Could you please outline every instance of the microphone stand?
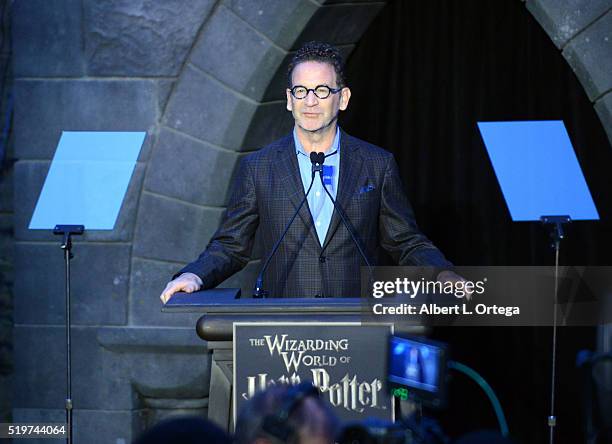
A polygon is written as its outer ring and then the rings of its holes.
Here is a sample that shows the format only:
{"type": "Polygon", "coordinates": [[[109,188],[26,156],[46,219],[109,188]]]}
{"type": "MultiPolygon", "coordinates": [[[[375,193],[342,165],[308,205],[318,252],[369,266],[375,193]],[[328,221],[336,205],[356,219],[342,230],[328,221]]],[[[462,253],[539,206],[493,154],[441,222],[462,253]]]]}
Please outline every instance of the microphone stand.
{"type": "Polygon", "coordinates": [[[313,167],[312,176],[310,185],[303,199],[286,226],[282,234],[273,247],[272,251],[266,260],[257,278],[255,288],[253,294],[253,298],[266,298],[269,296],[269,292],[263,289],[263,276],[269,265],[272,258],[278,249],[282,241],[299,212],[306,201],[314,183],[315,174],[314,165],[313,167]]]}
{"type": "Polygon", "coordinates": [[[72,428],[73,407],[71,389],[71,321],[70,266],[70,260],[74,257],[72,253],[72,235],[82,235],[84,232],[84,225],[56,225],[53,231],[53,235],[62,235],[62,242],[60,246],[64,253],[65,271],[66,325],[65,323],[66,335],[66,381],[67,383],[65,405],[67,426],[67,443],[72,444],[72,428]]]}
{"type": "Polygon", "coordinates": [[[364,260],[368,268],[369,276],[369,284],[372,282],[373,278],[372,266],[355,234],[353,229],[349,222],[346,219],[342,210],[326,187],[323,178],[323,166],[324,158],[337,153],[335,152],[327,156],[322,153],[316,153],[319,157],[315,160],[313,160],[312,152],[311,157],[313,164],[317,161],[320,162],[318,167],[313,167],[313,175],[315,170],[319,172],[319,174],[322,186],[328,196],[332,202],[335,210],[337,212],[350,235],[361,256],[364,260]]]}
{"type": "Polygon", "coordinates": [[[322,172],[320,174],[321,181],[323,188],[333,204],[335,209],[338,213],[343,223],[346,227],[353,241],[357,247],[360,254],[366,263],[369,269],[371,276],[372,274],[372,266],[367,257],[361,245],[357,239],[352,228],[352,227],[345,217],[342,210],[325,186],[323,179],[322,172]]]}
{"type": "Polygon", "coordinates": [[[554,429],[556,426],[556,416],[554,412],[555,402],[555,388],[556,366],[557,330],[557,313],[558,291],[558,283],[559,257],[561,240],[565,238],[564,228],[563,225],[571,222],[570,216],[542,216],[540,219],[543,224],[552,226],[550,235],[553,242],[552,247],[555,252],[555,274],[553,312],[553,327],[552,350],[551,377],[551,385],[550,414],[547,420],[549,430],[549,444],[553,444],[554,440],[554,429]]]}

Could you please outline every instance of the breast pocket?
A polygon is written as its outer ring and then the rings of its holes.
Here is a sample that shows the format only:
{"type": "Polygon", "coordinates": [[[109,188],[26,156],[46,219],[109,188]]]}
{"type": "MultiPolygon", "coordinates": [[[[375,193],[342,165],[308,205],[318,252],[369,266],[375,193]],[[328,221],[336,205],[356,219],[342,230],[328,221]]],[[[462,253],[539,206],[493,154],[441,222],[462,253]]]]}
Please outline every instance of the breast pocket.
{"type": "Polygon", "coordinates": [[[379,191],[374,185],[370,184],[366,184],[366,185],[359,187],[352,197],[351,202],[353,207],[360,210],[374,210],[378,207],[379,197],[379,191]]]}

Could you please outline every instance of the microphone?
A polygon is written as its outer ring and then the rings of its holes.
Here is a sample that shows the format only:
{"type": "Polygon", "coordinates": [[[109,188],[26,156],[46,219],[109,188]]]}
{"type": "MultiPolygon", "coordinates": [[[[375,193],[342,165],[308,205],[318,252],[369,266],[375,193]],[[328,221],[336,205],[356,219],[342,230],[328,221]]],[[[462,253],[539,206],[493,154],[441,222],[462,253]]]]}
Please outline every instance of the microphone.
{"type": "MultiPolygon", "coordinates": [[[[323,164],[325,160],[326,157],[324,153],[320,152],[314,152],[314,151],[310,153],[310,158],[312,165],[312,171],[313,179],[316,172],[320,172],[322,175],[323,168],[323,164]]],[[[335,152],[331,154],[334,154],[338,151],[335,151],[335,152]]]]}
{"type": "Polygon", "coordinates": [[[253,294],[253,298],[266,298],[269,293],[263,289],[263,277],[269,265],[272,258],[278,249],[282,241],[306,200],[313,186],[315,177],[316,171],[322,172],[322,167],[325,157],[324,153],[320,153],[310,152],[310,159],[312,163],[312,173],[311,182],[305,195],[286,226],[282,234],[273,247],[272,251],[266,260],[257,278],[255,288],[253,294]]]}

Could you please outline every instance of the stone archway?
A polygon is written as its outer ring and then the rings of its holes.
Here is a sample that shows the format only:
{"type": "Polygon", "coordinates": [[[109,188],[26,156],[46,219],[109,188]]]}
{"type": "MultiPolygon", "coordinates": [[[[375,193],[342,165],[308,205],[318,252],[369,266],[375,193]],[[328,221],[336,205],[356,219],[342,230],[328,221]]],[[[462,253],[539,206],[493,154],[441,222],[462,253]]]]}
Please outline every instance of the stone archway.
{"type": "MultiPolygon", "coordinates": [[[[290,116],[285,110],[283,94],[285,70],[292,50],[305,41],[319,39],[339,45],[347,57],[385,2],[302,1],[296,0],[282,2],[234,0],[218,4],[202,27],[165,107],[156,144],[151,154],[141,195],[134,239],[132,277],[134,273],[147,274],[147,259],[168,264],[167,270],[176,269],[178,264],[192,260],[214,232],[222,213],[229,181],[236,162],[243,153],[256,149],[285,133],[291,126],[290,116]]],[[[574,7],[575,1],[535,0],[526,2],[526,8],[541,24],[578,76],[612,141],[612,55],[612,1],[584,2],[584,6],[574,7]]],[[[255,267],[251,266],[231,280],[230,285],[240,286],[253,280],[255,267]]]]}
{"type": "MultiPolygon", "coordinates": [[[[369,2],[346,2],[335,0],[323,2],[295,0],[279,2],[237,0],[219,3],[204,23],[165,106],[157,140],[148,163],[136,223],[132,261],[132,279],[164,269],[167,276],[181,264],[194,259],[212,235],[222,214],[232,172],[237,161],[246,152],[254,150],[285,134],[292,126],[291,116],[286,111],[284,98],[285,74],[293,49],[314,38],[335,43],[347,57],[372,20],[384,6],[385,1],[369,2]],[[179,229],[167,230],[178,225],[179,229]]],[[[232,286],[244,286],[254,281],[255,262],[229,281],[232,286]]]]}
{"type": "Polygon", "coordinates": [[[612,0],[592,1],[544,0],[527,0],[526,7],[545,30],[577,76],[583,86],[588,97],[593,104],[611,143],[612,141],[612,0]]]}

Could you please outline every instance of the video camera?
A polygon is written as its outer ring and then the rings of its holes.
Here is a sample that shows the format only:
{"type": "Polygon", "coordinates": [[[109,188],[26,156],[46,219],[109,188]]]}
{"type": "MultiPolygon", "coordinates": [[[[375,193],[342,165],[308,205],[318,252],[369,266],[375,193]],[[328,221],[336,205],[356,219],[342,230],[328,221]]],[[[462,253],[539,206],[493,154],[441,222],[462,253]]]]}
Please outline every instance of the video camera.
{"type": "MultiPolygon", "coordinates": [[[[390,335],[389,342],[387,368],[387,387],[398,401],[411,401],[420,405],[440,409],[446,405],[447,383],[447,346],[442,343],[420,338],[404,338],[390,335]]],[[[375,419],[347,424],[342,431],[338,440],[339,444],[441,444],[449,441],[436,422],[430,419],[414,414],[408,418],[394,423],[375,419]]]]}
{"type": "Polygon", "coordinates": [[[395,423],[371,419],[357,423],[351,423],[344,427],[338,440],[338,444],[447,444],[449,441],[435,420],[422,416],[420,407],[439,409],[446,406],[447,400],[448,369],[450,368],[463,373],[474,380],[482,388],[489,398],[495,410],[500,426],[500,436],[494,433],[486,436],[495,436],[495,442],[512,442],[505,438],[509,434],[507,424],[500,404],[492,389],[477,372],[462,364],[448,360],[448,350],[446,344],[419,337],[405,338],[391,335],[389,339],[387,380],[388,388],[399,403],[413,403],[419,407],[415,413],[395,423]]]}

